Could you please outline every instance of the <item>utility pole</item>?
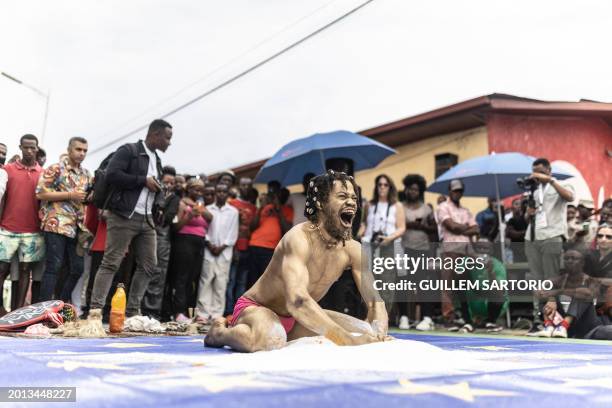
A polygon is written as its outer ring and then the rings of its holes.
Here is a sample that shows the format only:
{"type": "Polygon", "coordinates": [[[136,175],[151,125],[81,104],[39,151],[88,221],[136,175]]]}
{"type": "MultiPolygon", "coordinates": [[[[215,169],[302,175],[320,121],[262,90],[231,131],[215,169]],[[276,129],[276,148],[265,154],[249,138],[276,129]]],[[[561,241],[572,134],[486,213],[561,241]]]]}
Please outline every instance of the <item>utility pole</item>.
{"type": "Polygon", "coordinates": [[[28,84],[5,72],[0,72],[0,74],[10,80],[28,88],[42,97],[45,98],[45,108],[43,122],[43,126],[41,135],[40,140],[41,144],[43,143],[46,131],[50,99],[50,90],[46,93],[33,86],[28,84]]]}

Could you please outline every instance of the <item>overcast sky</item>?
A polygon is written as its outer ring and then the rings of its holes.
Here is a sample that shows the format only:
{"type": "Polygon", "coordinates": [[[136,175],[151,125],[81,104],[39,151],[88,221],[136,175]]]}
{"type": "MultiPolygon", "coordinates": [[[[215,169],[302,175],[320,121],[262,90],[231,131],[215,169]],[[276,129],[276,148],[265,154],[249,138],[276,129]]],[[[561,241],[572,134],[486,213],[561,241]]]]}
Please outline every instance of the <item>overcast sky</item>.
{"type": "MultiPolygon", "coordinates": [[[[592,99],[612,102],[610,1],[445,1],[375,0],[354,14],[264,66],[167,119],[174,127],[174,141],[162,160],[184,172],[210,172],[268,157],[289,140],[314,133],[343,129],[357,131],[481,95],[497,92],[541,99],[560,100],[592,99]]],[[[0,69],[51,94],[48,128],[42,146],[48,150],[49,162],[55,162],[71,136],[86,136],[92,149],[150,121],[215,86],[364,2],[355,0],[109,1],[25,1],[1,3],[0,10],[0,69]]],[[[17,153],[18,138],[26,132],[41,135],[45,100],[26,88],[0,76],[1,140],[9,145],[9,154],[17,153]]],[[[89,156],[85,165],[93,169],[108,151],[89,156]]],[[[124,141],[145,137],[143,132],[124,141]]]]}

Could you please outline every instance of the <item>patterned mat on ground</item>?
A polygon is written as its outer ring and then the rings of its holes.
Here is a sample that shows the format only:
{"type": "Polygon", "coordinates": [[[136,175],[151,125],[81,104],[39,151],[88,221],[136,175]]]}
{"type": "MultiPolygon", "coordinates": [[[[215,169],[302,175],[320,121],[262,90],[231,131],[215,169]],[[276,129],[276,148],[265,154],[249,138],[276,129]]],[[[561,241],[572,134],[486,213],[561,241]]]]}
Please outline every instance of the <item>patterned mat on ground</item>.
{"type": "MultiPolygon", "coordinates": [[[[305,339],[278,351],[256,353],[250,355],[221,350],[203,348],[202,337],[150,337],[111,339],[54,339],[40,340],[0,337],[0,385],[5,386],[61,386],[77,388],[77,407],[111,406],[115,408],[134,406],[179,407],[284,407],[364,407],[398,406],[438,407],[477,406],[514,407],[537,406],[550,403],[556,407],[595,406],[612,407],[612,346],[605,342],[547,341],[489,336],[437,335],[401,333],[396,341],[356,347],[337,347],[320,338],[305,339]]],[[[54,407],[75,406],[75,403],[55,403],[54,407]]]]}

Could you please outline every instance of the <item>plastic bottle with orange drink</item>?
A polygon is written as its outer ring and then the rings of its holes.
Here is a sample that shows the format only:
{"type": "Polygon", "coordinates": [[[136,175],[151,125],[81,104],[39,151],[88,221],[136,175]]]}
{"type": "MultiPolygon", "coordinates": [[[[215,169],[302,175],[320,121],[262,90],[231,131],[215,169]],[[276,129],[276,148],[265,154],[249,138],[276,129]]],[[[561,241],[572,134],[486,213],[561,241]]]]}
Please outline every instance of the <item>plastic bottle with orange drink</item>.
{"type": "Polygon", "coordinates": [[[109,329],[111,333],[120,333],[123,331],[125,318],[126,308],[126,295],[123,283],[118,283],[116,291],[112,298],[111,303],[111,309],[109,323],[109,329]]]}

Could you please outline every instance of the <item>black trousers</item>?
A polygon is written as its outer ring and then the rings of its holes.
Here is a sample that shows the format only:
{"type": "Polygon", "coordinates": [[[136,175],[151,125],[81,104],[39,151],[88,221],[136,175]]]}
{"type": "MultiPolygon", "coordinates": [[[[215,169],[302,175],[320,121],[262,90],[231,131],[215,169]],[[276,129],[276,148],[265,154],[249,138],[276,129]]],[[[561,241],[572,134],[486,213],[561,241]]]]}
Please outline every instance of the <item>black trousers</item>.
{"type": "Polygon", "coordinates": [[[205,239],[202,237],[186,234],[176,234],[172,243],[172,252],[171,265],[173,281],[173,310],[174,314],[187,313],[188,300],[195,297],[192,281],[195,274],[200,275],[203,262],[205,239]]]}
{"type": "MultiPolygon", "coordinates": [[[[107,296],[105,305],[103,309],[104,316],[108,316],[110,309],[110,303],[119,282],[126,282],[125,286],[126,294],[129,292],[129,284],[131,275],[134,268],[134,257],[128,254],[123,260],[119,269],[118,273],[115,274],[110,290],[107,296]]],[[[101,264],[104,254],[104,252],[95,251],[97,252],[91,252],[91,260],[90,273],[86,290],[86,303],[81,308],[86,317],[90,309],[92,292],[97,271],[101,264]]]]}
{"type": "Polygon", "coordinates": [[[167,274],[170,257],[171,247],[170,227],[156,227],[157,241],[157,265],[155,269],[155,273],[150,281],[142,301],[141,310],[145,313],[160,318],[162,309],[167,278],[167,274]]]}
{"type": "Polygon", "coordinates": [[[92,291],[95,279],[96,273],[101,264],[103,258],[104,252],[99,252],[91,252],[90,255],[91,262],[90,269],[90,273],[86,290],[86,303],[82,309],[86,313],[89,311],[92,291]]]}
{"type": "MultiPolygon", "coordinates": [[[[418,303],[421,307],[421,319],[425,317],[434,318],[435,306],[440,304],[439,299],[431,300],[432,294],[427,294],[427,295],[417,292],[414,299],[403,297],[399,297],[397,304],[398,311],[400,316],[402,315],[409,316],[409,303],[413,302],[418,303]]],[[[415,273],[411,275],[412,278],[416,277],[417,281],[428,279],[435,279],[439,278],[437,271],[432,271],[425,269],[414,271],[415,273]]],[[[432,250],[419,250],[405,247],[403,252],[411,258],[430,257],[434,255],[432,250]]]]}
{"type": "Polygon", "coordinates": [[[249,257],[250,265],[248,273],[247,286],[246,288],[247,290],[252,287],[263,274],[268,265],[272,258],[275,249],[262,248],[262,247],[251,246],[249,249],[249,257]]]}
{"type": "Polygon", "coordinates": [[[607,316],[598,316],[592,300],[586,300],[572,299],[566,315],[573,316],[574,320],[570,328],[569,333],[570,337],[601,340],[612,340],[612,326],[610,320],[607,316]]]}

